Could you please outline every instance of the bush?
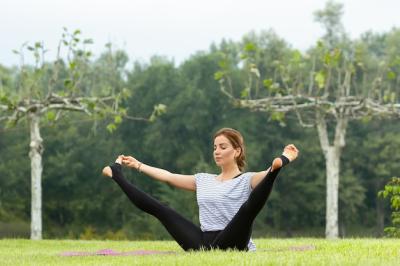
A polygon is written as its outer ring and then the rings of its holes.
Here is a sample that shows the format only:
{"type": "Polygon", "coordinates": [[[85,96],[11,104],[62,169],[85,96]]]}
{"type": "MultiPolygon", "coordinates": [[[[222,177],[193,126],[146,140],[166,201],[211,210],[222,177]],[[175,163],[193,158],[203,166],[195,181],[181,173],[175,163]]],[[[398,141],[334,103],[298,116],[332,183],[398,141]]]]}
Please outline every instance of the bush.
{"type": "Polygon", "coordinates": [[[20,221],[16,221],[12,222],[0,222],[0,238],[29,238],[30,236],[30,224],[26,222],[20,221]]]}
{"type": "Polygon", "coordinates": [[[388,183],[385,187],[384,190],[379,192],[378,196],[385,198],[390,197],[390,200],[392,212],[391,219],[392,217],[392,226],[390,227],[386,227],[384,230],[388,237],[400,237],[400,178],[396,177],[393,177],[388,183]]]}

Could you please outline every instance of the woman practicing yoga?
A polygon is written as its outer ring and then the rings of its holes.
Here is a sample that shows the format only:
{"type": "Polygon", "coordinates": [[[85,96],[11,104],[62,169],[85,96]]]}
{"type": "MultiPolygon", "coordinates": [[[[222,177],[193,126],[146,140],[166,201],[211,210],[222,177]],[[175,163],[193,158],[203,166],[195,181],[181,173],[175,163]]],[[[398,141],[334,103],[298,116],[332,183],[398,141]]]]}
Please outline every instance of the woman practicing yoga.
{"type": "Polygon", "coordinates": [[[214,160],[221,169],[220,175],[201,173],[193,175],[183,175],[171,173],[165,170],[147,165],[130,156],[119,155],[114,164],[103,169],[103,174],[113,179],[126,194],[135,206],[157,218],[164,226],[170,234],[184,250],[235,249],[244,251],[246,250],[255,251],[255,246],[251,239],[252,225],[255,218],[262,208],[268,198],[275,180],[281,168],[298,157],[298,149],[292,144],[286,146],[281,156],[274,159],[271,166],[267,170],[255,173],[249,172],[243,172],[245,164],[245,148],[242,135],[236,130],[228,128],[222,128],[214,136],[214,160]],[[157,180],[169,183],[175,187],[192,191],[196,191],[199,211],[200,228],[174,210],[163,204],[127,181],[122,174],[121,165],[136,169],[157,180]]]}

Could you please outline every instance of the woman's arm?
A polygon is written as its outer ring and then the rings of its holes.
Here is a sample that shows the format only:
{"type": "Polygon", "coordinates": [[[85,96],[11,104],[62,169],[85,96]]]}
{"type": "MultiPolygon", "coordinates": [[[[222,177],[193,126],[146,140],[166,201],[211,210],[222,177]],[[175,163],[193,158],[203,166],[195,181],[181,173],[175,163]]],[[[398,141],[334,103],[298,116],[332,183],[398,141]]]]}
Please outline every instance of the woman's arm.
{"type": "Polygon", "coordinates": [[[165,182],[178,188],[179,188],[191,191],[196,191],[196,186],[195,179],[194,175],[187,175],[175,174],[163,169],[158,168],[147,165],[137,160],[131,156],[123,156],[122,163],[124,165],[137,170],[155,179],[160,181],[165,182]]]}
{"type": "Polygon", "coordinates": [[[267,174],[270,168],[268,168],[268,169],[264,171],[258,172],[252,176],[251,181],[251,188],[254,189],[264,178],[267,174]]]}

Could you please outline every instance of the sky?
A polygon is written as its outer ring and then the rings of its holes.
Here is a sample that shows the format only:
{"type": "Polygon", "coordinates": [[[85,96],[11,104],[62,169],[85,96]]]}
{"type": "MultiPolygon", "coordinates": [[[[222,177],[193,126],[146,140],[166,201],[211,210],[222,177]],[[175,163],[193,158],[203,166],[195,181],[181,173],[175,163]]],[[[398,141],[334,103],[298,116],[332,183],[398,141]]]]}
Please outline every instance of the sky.
{"type": "MultiPolygon", "coordinates": [[[[323,33],[321,26],[314,21],[313,13],[325,6],[326,0],[125,0],[0,0],[0,64],[7,66],[19,64],[19,57],[12,52],[13,48],[18,50],[23,43],[41,41],[49,51],[46,56],[50,60],[55,57],[55,52],[64,27],[70,30],[80,29],[84,38],[94,39],[91,49],[96,56],[105,50],[104,45],[110,41],[116,48],[124,49],[132,61],[148,62],[151,56],[158,55],[165,56],[179,64],[198,51],[208,50],[212,42],[219,43],[223,38],[238,41],[247,33],[253,30],[258,31],[272,29],[295,48],[304,50],[314,44],[323,33]]],[[[347,32],[352,38],[356,38],[366,31],[385,32],[395,27],[400,27],[400,0],[339,0],[344,6],[343,23],[347,32]]]]}

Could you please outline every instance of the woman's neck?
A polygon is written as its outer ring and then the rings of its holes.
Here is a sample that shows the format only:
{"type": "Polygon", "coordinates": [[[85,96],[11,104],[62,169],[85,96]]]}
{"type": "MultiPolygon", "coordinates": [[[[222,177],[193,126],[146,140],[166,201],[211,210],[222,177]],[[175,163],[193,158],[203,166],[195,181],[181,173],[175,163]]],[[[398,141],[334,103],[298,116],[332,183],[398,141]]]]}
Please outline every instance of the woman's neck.
{"type": "Polygon", "coordinates": [[[230,164],[232,165],[228,165],[221,167],[221,173],[219,176],[221,180],[224,180],[231,179],[241,173],[240,169],[238,168],[237,164],[230,164]]]}

